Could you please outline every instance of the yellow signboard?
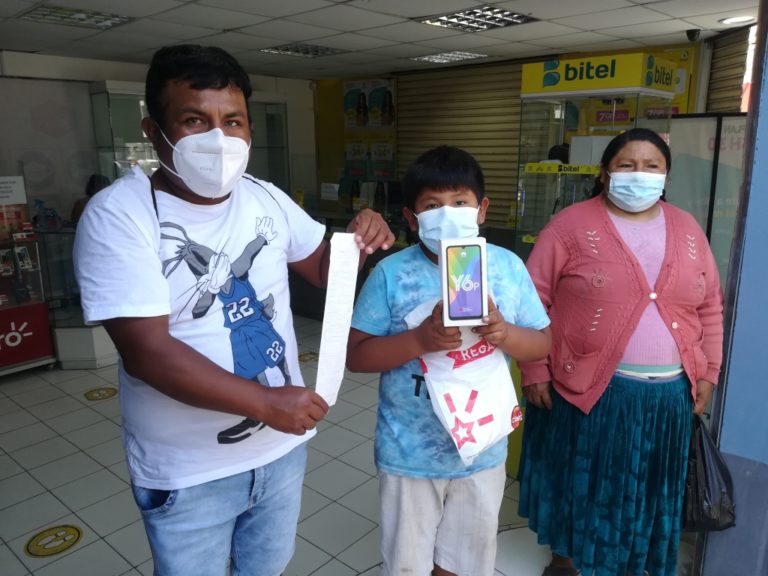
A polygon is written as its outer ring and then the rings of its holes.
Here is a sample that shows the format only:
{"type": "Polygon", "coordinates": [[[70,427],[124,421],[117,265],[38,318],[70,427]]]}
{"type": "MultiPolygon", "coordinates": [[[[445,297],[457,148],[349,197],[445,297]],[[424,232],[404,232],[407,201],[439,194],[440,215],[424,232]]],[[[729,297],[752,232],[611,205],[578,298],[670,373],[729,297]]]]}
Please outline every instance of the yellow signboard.
{"type": "Polygon", "coordinates": [[[522,65],[522,98],[571,94],[605,94],[640,93],[670,98],[674,95],[676,67],[673,62],[651,54],[636,53],[601,56],[594,56],[564,60],[556,59],[522,65]]]}
{"type": "Polygon", "coordinates": [[[571,174],[594,175],[600,174],[600,166],[588,165],[566,164],[546,162],[540,163],[525,163],[524,170],[525,173],[543,174],[571,174]]]}

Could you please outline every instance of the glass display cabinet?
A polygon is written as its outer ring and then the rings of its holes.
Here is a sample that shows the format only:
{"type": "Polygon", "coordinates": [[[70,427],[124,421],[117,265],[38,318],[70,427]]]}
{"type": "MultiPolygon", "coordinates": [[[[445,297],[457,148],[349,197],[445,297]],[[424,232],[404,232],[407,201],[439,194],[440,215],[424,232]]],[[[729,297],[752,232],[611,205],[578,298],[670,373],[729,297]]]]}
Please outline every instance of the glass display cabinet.
{"type": "Polygon", "coordinates": [[[75,234],[74,229],[62,229],[61,231],[40,233],[44,266],[43,275],[48,301],[48,308],[52,325],[56,356],[62,369],[95,369],[114,364],[118,361],[118,353],[102,325],[89,326],[85,324],[80,303],[80,293],[76,282],[72,257],[75,234]]]}
{"type": "Polygon", "coordinates": [[[291,190],[287,122],[287,104],[280,102],[267,102],[249,101],[248,105],[252,124],[250,157],[246,171],[257,178],[271,182],[287,193],[291,190]]]}
{"type": "Polygon", "coordinates": [[[645,54],[627,54],[574,60],[554,60],[524,65],[520,127],[519,176],[516,221],[515,252],[523,258],[527,257],[540,231],[555,213],[572,204],[590,197],[604,147],[615,135],[634,127],[646,127],[668,136],[671,111],[670,101],[674,95],[675,68],[673,63],[645,54]]]}
{"type": "Polygon", "coordinates": [[[132,166],[139,166],[149,176],[158,166],[157,157],[150,141],[144,134],[141,127],[141,120],[148,115],[144,99],[144,83],[104,81],[91,84],[90,90],[96,143],[98,152],[100,172],[112,181],[128,172],[132,166]]]}
{"type": "Polygon", "coordinates": [[[27,239],[23,240],[0,240],[0,375],[6,374],[38,366],[55,363],[56,359],[53,353],[47,305],[43,288],[40,253],[37,239],[27,239]]]}

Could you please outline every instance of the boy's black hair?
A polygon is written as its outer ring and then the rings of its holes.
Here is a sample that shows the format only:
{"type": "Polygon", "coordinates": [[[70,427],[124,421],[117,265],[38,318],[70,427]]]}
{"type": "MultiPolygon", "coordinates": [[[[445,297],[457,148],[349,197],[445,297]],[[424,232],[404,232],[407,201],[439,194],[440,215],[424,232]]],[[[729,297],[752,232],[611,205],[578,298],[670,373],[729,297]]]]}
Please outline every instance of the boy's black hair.
{"type": "Polygon", "coordinates": [[[249,76],[233,56],[219,47],[184,44],[163,47],[154,54],[146,77],[145,100],[150,117],[156,121],[160,127],[164,129],[164,116],[166,104],[163,99],[163,90],[169,81],[180,81],[188,83],[190,87],[196,90],[213,89],[223,89],[233,85],[242,91],[247,103],[252,91],[249,76]]]}
{"type": "MultiPolygon", "coordinates": [[[[670,147],[659,134],[652,130],[645,128],[633,128],[614,137],[607,145],[601,158],[600,165],[603,170],[607,172],[608,166],[613,158],[630,142],[635,141],[642,141],[651,143],[660,151],[665,158],[667,173],[671,170],[672,162],[670,147]]],[[[603,190],[604,186],[598,174],[595,181],[591,195],[591,197],[598,196],[603,190]]]]}
{"type": "Polygon", "coordinates": [[[403,193],[405,205],[409,210],[414,210],[417,197],[424,191],[428,189],[437,190],[457,190],[461,188],[469,188],[474,192],[479,203],[484,197],[484,178],[482,170],[479,164],[471,154],[457,147],[443,145],[429,150],[418,157],[407,170],[403,178],[403,193]]]}

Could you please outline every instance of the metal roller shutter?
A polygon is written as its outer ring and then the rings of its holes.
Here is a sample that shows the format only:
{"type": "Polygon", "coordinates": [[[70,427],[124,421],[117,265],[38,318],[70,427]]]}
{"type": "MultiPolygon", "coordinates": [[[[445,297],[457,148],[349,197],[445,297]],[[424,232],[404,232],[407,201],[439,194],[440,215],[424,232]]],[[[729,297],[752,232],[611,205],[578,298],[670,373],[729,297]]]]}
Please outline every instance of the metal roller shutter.
{"type": "Polygon", "coordinates": [[[491,201],[487,221],[491,225],[506,225],[516,198],[518,174],[518,149],[519,145],[521,62],[447,69],[425,72],[400,74],[397,78],[397,155],[398,173],[400,177],[419,154],[437,145],[456,145],[474,155],[483,169],[486,181],[486,194],[491,201]]]}
{"type": "Polygon", "coordinates": [[[740,112],[742,85],[745,72],[749,33],[749,27],[735,32],[720,36],[714,39],[706,108],[706,112],[740,112]]]}

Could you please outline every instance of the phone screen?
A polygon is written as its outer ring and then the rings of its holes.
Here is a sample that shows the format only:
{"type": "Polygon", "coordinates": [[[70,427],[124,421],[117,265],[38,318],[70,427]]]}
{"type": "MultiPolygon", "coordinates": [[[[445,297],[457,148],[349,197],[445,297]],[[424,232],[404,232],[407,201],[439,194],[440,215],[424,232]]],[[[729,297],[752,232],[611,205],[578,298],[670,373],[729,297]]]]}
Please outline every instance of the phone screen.
{"type": "Polygon", "coordinates": [[[481,250],[479,245],[468,245],[464,246],[450,246],[446,249],[448,284],[448,313],[450,319],[465,319],[482,318],[483,308],[481,282],[481,250]]]}

